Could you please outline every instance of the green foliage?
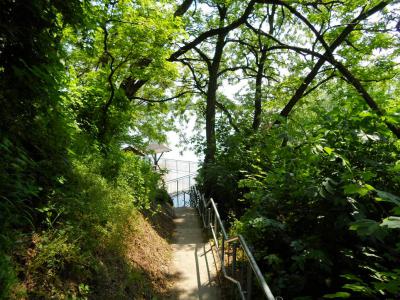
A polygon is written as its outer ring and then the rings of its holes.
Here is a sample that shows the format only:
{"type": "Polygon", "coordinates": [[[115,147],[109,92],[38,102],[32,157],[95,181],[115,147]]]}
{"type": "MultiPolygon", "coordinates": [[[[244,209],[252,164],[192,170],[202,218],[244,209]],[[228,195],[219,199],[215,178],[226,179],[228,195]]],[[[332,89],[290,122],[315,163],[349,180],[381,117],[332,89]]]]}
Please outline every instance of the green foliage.
{"type": "MultiPolygon", "coordinates": [[[[150,207],[150,195],[157,191],[159,175],[153,172],[149,163],[135,156],[120,152],[120,171],[117,178],[109,181],[100,174],[101,168],[105,163],[99,154],[98,158],[93,157],[84,162],[75,161],[73,174],[63,197],[56,202],[52,202],[40,209],[48,213],[50,220],[49,225],[52,229],[41,232],[34,239],[33,255],[29,259],[27,274],[36,285],[30,293],[31,298],[43,295],[58,297],[83,297],[90,294],[92,285],[99,286],[94,280],[105,266],[101,261],[103,251],[112,251],[122,257],[126,246],[125,241],[126,233],[134,229],[132,220],[136,219],[137,209],[150,207]],[[62,282],[66,280],[76,280],[80,280],[79,286],[68,287],[62,282]]],[[[136,271],[126,267],[127,277],[132,276],[136,271]]]]}
{"type": "Polygon", "coordinates": [[[121,151],[122,145],[133,144],[140,150],[150,140],[164,140],[164,130],[171,128],[172,119],[167,117],[169,104],[147,105],[127,97],[121,83],[129,77],[153,83],[142,90],[141,97],[162,97],[167,89],[173,90],[177,71],[167,59],[171,52],[171,45],[180,33],[180,20],[174,19],[167,2],[149,1],[120,1],[113,3],[106,1],[10,1],[6,0],[0,12],[0,104],[2,108],[0,115],[0,258],[0,299],[40,298],[85,299],[95,294],[97,288],[108,289],[101,282],[101,272],[108,270],[113,277],[121,276],[120,292],[129,291],[129,298],[136,294],[127,287],[144,278],[138,278],[138,271],[128,264],[125,257],[126,237],[133,232],[139,211],[150,210],[154,200],[165,201],[165,191],[160,189],[161,175],[154,172],[150,163],[143,158],[121,151]],[[113,263],[118,263],[121,275],[111,271],[113,263]],[[115,260],[105,259],[113,253],[115,260]],[[108,111],[104,108],[109,100],[108,111]],[[143,65],[147,59],[150,65],[143,65]]]}
{"type": "MultiPolygon", "coordinates": [[[[357,24],[333,54],[364,89],[362,93],[333,61],[324,62],[288,117],[278,113],[305,83],[305,77],[326,50],[321,38],[329,45],[341,35],[343,29],[380,2],[376,1],[288,1],[255,5],[245,23],[241,16],[250,4],[245,1],[205,1],[189,14],[174,18],[175,1],[77,1],[42,0],[28,1],[5,0],[0,13],[0,197],[0,298],[86,298],[98,296],[96,286],[105,288],[116,278],[120,279],[116,298],[129,297],[134,282],[144,283],[143,276],[124,261],[124,237],[133,230],[138,210],[149,210],[171,200],[160,186],[160,177],[144,159],[121,151],[121,147],[129,143],[142,150],[150,140],[164,141],[164,132],[172,128],[176,114],[182,114],[189,103],[189,97],[172,104],[162,99],[182,92],[187,96],[197,89],[195,108],[199,117],[216,108],[215,99],[206,96],[215,92],[222,115],[210,114],[207,125],[211,132],[216,124],[217,157],[202,168],[199,181],[217,201],[223,214],[232,220],[232,230],[242,233],[256,246],[256,257],[275,293],[289,299],[336,298],[399,298],[399,266],[400,190],[400,142],[391,135],[400,124],[398,100],[400,96],[397,4],[393,3],[370,19],[357,24]],[[223,27],[224,51],[214,62],[211,58],[218,27],[223,27]],[[260,128],[252,128],[256,94],[261,97],[260,128]],[[171,58],[179,45],[187,48],[186,39],[195,41],[196,47],[171,58]],[[243,87],[235,96],[226,93],[231,83],[243,87]],[[215,76],[215,90],[211,89],[206,74],[215,76]],[[262,36],[248,24],[256,24],[259,30],[270,30],[262,36]],[[171,61],[178,60],[190,69],[183,70],[171,61]],[[224,91],[217,91],[219,84],[229,85],[224,91]],[[261,71],[261,85],[255,79],[261,71]],[[120,278],[113,265],[119,265],[120,278]],[[307,53],[300,49],[311,46],[307,53]],[[204,95],[211,103],[204,104],[204,95]]],[[[199,149],[203,150],[202,136],[198,136],[199,149]]]]}
{"type": "Polygon", "coordinates": [[[173,203],[173,202],[167,191],[163,188],[159,188],[157,189],[156,189],[154,197],[155,202],[159,204],[170,204],[172,207],[173,203]]]}
{"type": "Polygon", "coordinates": [[[0,256],[0,299],[6,299],[11,293],[15,287],[17,285],[18,281],[17,275],[14,268],[14,264],[11,257],[4,254],[0,256]]]}
{"type": "Polygon", "coordinates": [[[399,292],[394,288],[399,281],[393,268],[398,262],[398,195],[400,188],[397,171],[392,172],[397,163],[399,151],[394,140],[379,131],[374,123],[362,123],[363,133],[359,130],[360,120],[357,113],[361,108],[356,104],[346,105],[342,102],[334,103],[327,99],[319,98],[321,107],[329,103],[331,110],[327,113],[310,105],[294,116],[294,120],[268,131],[259,131],[248,136],[219,134],[219,152],[212,175],[217,184],[214,196],[227,215],[234,216],[232,230],[245,236],[254,246],[256,259],[265,272],[265,276],[275,295],[290,299],[296,297],[354,298],[373,299],[381,297],[396,298],[399,292]],[[288,141],[282,146],[282,138],[288,141]],[[346,114],[347,109],[353,113],[346,114]]]}

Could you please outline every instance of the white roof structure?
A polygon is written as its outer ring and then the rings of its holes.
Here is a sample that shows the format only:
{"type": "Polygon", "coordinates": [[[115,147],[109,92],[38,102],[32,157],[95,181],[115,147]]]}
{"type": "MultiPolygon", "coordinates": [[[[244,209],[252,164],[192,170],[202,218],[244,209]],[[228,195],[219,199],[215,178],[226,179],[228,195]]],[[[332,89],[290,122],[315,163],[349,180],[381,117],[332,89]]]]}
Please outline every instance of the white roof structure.
{"type": "Polygon", "coordinates": [[[150,143],[146,149],[152,151],[156,153],[161,153],[173,151],[165,145],[164,144],[150,143]]]}

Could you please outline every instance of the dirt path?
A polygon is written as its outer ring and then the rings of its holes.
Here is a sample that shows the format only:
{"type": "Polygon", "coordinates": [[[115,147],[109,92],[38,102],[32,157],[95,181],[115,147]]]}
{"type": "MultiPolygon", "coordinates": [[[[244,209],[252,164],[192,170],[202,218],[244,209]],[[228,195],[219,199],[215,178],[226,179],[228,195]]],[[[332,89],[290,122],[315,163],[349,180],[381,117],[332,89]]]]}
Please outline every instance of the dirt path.
{"type": "Polygon", "coordinates": [[[204,242],[202,231],[197,213],[194,208],[175,208],[176,217],[174,221],[176,225],[176,229],[174,237],[174,242],[172,245],[174,253],[174,263],[177,273],[176,282],[174,292],[176,299],[188,300],[193,299],[206,300],[221,299],[215,278],[216,270],[213,254],[208,243],[204,242]]]}

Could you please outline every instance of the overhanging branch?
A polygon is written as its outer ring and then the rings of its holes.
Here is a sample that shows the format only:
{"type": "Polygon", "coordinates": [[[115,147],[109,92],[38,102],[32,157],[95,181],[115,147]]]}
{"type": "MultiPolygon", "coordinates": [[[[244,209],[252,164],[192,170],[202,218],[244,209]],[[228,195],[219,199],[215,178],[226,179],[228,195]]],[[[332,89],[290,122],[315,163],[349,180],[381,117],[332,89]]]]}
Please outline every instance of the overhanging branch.
{"type": "Polygon", "coordinates": [[[229,124],[231,125],[234,130],[238,133],[240,133],[240,130],[234,122],[231,114],[227,108],[221,103],[217,101],[216,102],[216,106],[224,112],[228,119],[229,124]]]}
{"type": "Polygon", "coordinates": [[[162,103],[174,100],[179,98],[186,94],[191,93],[193,93],[193,91],[184,91],[174,96],[166,98],[160,99],[150,99],[142,97],[135,96],[130,99],[140,100],[145,102],[154,103],[162,103]]]}
{"type": "Polygon", "coordinates": [[[202,33],[196,38],[183,46],[175,52],[169,57],[168,61],[175,61],[181,56],[198,45],[202,42],[211,37],[220,34],[226,34],[232,30],[235,29],[244,23],[252,11],[257,0],[251,0],[242,15],[237,19],[228,25],[223,27],[218,28],[214,28],[202,33]]]}

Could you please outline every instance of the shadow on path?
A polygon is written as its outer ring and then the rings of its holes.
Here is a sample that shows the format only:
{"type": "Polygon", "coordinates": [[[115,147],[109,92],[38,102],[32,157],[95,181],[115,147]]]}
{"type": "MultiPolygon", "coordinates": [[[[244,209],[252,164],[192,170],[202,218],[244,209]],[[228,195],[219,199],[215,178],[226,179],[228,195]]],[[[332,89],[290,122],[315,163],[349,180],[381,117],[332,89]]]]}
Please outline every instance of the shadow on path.
{"type": "Polygon", "coordinates": [[[220,299],[220,292],[217,286],[216,277],[217,272],[212,251],[209,243],[204,240],[203,235],[198,216],[195,209],[191,208],[175,208],[176,217],[174,220],[176,227],[172,245],[174,253],[173,261],[175,266],[176,274],[175,273],[176,283],[171,293],[173,299],[192,299],[207,300],[220,299]]]}

